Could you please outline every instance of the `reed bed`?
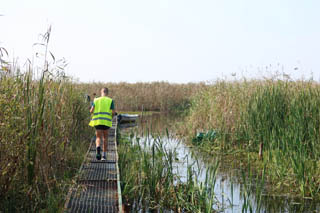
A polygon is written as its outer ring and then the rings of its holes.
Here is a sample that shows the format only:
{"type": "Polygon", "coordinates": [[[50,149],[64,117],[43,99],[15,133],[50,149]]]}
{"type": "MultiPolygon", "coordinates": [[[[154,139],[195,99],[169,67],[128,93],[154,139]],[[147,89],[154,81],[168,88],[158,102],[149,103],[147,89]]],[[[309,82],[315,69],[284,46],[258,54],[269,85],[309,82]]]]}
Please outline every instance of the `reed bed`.
{"type": "Polygon", "coordinates": [[[166,149],[163,143],[163,139],[159,136],[152,136],[148,134],[143,138],[136,137],[132,134],[130,138],[122,136],[120,140],[119,153],[119,163],[121,178],[121,184],[123,200],[127,207],[132,211],[148,210],[152,212],[171,210],[175,212],[215,212],[214,205],[218,206],[214,191],[218,161],[206,171],[206,176],[205,181],[199,182],[195,173],[190,165],[187,174],[187,179],[185,182],[180,179],[180,175],[175,171],[174,164],[176,155],[175,150],[166,149]]]}
{"type": "Polygon", "coordinates": [[[94,93],[100,96],[100,89],[103,87],[108,87],[110,96],[115,100],[116,109],[120,111],[159,111],[164,112],[183,111],[190,106],[190,100],[193,95],[197,93],[201,90],[206,87],[206,83],[196,83],[180,84],[164,82],[155,82],[147,83],[149,82],[128,83],[122,82],[120,83],[81,83],[77,86],[87,91],[90,96],[94,93]]]}
{"type": "Polygon", "coordinates": [[[0,77],[0,172],[0,210],[6,212],[38,212],[45,209],[56,213],[62,205],[69,186],[81,163],[88,145],[89,137],[92,133],[88,127],[89,118],[88,113],[88,105],[83,92],[75,87],[71,80],[57,71],[57,64],[49,64],[46,56],[48,52],[49,31],[44,36],[43,46],[45,47],[44,65],[41,69],[40,76],[35,77],[32,63],[23,71],[2,59],[1,64],[4,71],[0,77]]]}
{"type": "Polygon", "coordinates": [[[65,80],[50,80],[43,78],[39,81],[33,81],[31,74],[26,74],[14,77],[3,77],[0,81],[0,105],[1,109],[0,116],[0,142],[1,146],[0,155],[0,165],[1,171],[0,182],[1,206],[9,211],[13,210],[29,210],[33,211],[53,205],[47,202],[56,202],[54,207],[58,208],[64,197],[58,198],[58,193],[65,193],[67,180],[71,178],[77,170],[87,146],[84,142],[90,133],[87,127],[88,121],[88,105],[85,101],[81,92],[74,90],[72,83],[65,80]]]}
{"type": "Polygon", "coordinates": [[[294,196],[307,197],[314,199],[319,199],[320,181],[319,165],[320,149],[319,145],[320,117],[320,85],[312,81],[288,81],[269,79],[271,80],[257,81],[218,82],[205,89],[194,98],[188,115],[186,119],[182,133],[187,134],[192,137],[198,131],[217,130],[218,136],[213,140],[202,143],[199,147],[203,150],[210,153],[237,153],[241,153],[244,157],[248,152],[256,159],[255,166],[258,170],[266,164],[266,178],[268,183],[273,185],[270,190],[277,194],[284,190],[294,196]],[[261,154],[258,161],[259,150],[261,154]]]}
{"type": "MultiPolygon", "coordinates": [[[[48,206],[49,199],[58,199],[55,194],[59,192],[65,192],[67,179],[72,177],[77,170],[83,156],[87,144],[83,143],[88,137],[89,131],[87,127],[88,121],[88,105],[85,101],[81,92],[74,90],[72,83],[65,81],[53,81],[43,78],[39,81],[32,81],[32,77],[28,74],[12,77],[3,77],[0,81],[0,105],[1,109],[0,116],[0,142],[1,146],[0,155],[0,165],[1,171],[0,182],[1,206],[9,211],[21,209],[28,209],[33,211],[48,206]]],[[[56,204],[61,205],[61,200],[56,204]]]]}

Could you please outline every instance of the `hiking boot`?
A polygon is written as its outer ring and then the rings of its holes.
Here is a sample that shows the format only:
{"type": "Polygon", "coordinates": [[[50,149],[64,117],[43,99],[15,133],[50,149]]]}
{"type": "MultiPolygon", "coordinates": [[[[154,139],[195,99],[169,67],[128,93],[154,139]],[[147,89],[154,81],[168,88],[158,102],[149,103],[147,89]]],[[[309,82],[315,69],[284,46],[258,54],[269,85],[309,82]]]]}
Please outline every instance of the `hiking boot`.
{"type": "Polygon", "coordinates": [[[99,147],[97,147],[96,159],[99,160],[101,160],[101,148],[99,147]]]}

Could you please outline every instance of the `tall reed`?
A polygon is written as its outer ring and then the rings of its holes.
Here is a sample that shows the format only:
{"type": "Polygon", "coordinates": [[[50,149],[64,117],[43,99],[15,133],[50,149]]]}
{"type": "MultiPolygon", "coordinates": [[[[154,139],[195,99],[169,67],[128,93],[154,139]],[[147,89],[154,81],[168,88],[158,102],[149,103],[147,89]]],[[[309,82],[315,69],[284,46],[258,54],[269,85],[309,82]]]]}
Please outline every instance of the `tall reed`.
{"type": "Polygon", "coordinates": [[[303,197],[319,198],[319,165],[318,160],[320,156],[319,152],[320,108],[320,87],[318,83],[311,81],[286,81],[271,79],[258,81],[218,82],[210,86],[194,97],[191,108],[183,126],[183,132],[193,137],[197,131],[206,131],[214,128],[218,133],[218,137],[210,142],[205,142],[199,147],[208,153],[219,150],[223,153],[235,153],[231,150],[241,150],[257,156],[259,149],[267,163],[267,183],[279,183],[281,189],[288,184],[295,187],[285,188],[293,194],[299,194],[303,197]]]}
{"type": "Polygon", "coordinates": [[[217,203],[214,190],[216,177],[215,177],[218,166],[218,162],[206,171],[206,177],[204,182],[199,182],[196,173],[190,168],[187,175],[187,181],[183,182],[178,174],[174,171],[175,155],[175,151],[165,148],[162,137],[148,135],[143,139],[132,136],[131,138],[122,137],[120,141],[119,154],[119,160],[122,194],[126,204],[132,206],[135,212],[142,209],[161,210],[159,211],[172,210],[176,212],[214,212],[213,206],[217,203]]]}
{"type": "MultiPolygon", "coordinates": [[[[0,142],[1,146],[0,153],[0,166],[1,170],[0,181],[0,206],[3,211],[38,211],[45,209],[57,210],[63,202],[63,197],[72,178],[78,168],[87,146],[84,142],[90,134],[88,127],[88,105],[81,90],[75,89],[74,85],[70,79],[55,72],[57,64],[53,62],[50,64],[45,55],[40,77],[36,78],[34,74],[34,66],[30,64],[24,72],[11,66],[8,73],[0,77],[0,142]]],[[[50,30],[44,36],[43,45],[47,54],[50,30]]]]}
{"type": "Polygon", "coordinates": [[[100,88],[104,87],[108,87],[110,96],[115,100],[117,110],[124,111],[159,111],[163,112],[182,111],[186,109],[190,106],[190,101],[191,97],[203,88],[207,86],[203,83],[195,84],[197,83],[180,84],[164,82],[152,82],[150,83],[146,82],[130,83],[123,82],[119,83],[81,83],[77,86],[84,89],[89,92],[87,93],[92,96],[93,93],[100,95],[100,88]]]}

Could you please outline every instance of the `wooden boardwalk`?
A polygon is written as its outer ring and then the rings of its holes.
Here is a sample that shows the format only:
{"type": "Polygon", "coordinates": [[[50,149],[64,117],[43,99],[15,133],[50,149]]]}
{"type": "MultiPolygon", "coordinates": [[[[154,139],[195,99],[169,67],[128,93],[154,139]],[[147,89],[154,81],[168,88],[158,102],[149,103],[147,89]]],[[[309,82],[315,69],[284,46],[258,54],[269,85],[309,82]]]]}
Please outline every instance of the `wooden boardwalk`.
{"type": "Polygon", "coordinates": [[[76,184],[71,188],[68,194],[65,205],[65,211],[68,212],[116,212],[122,212],[122,203],[118,162],[117,144],[116,140],[117,118],[115,117],[113,121],[113,127],[109,129],[108,143],[107,148],[107,161],[96,160],[96,152],[95,141],[93,140],[90,145],[84,161],[80,169],[76,184]]]}

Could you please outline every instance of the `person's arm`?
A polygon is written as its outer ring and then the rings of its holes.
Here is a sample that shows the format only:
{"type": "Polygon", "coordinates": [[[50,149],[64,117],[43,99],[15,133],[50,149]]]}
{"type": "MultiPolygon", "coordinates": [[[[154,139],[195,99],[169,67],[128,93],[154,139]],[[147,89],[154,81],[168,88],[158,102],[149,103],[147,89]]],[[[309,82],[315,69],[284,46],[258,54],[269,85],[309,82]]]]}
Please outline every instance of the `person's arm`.
{"type": "Polygon", "coordinates": [[[112,117],[113,119],[114,115],[116,115],[115,106],[114,107],[114,102],[112,99],[111,107],[110,108],[112,111],[112,117]]]}
{"type": "Polygon", "coordinates": [[[94,111],[94,106],[93,104],[90,110],[91,115],[94,111]]]}

